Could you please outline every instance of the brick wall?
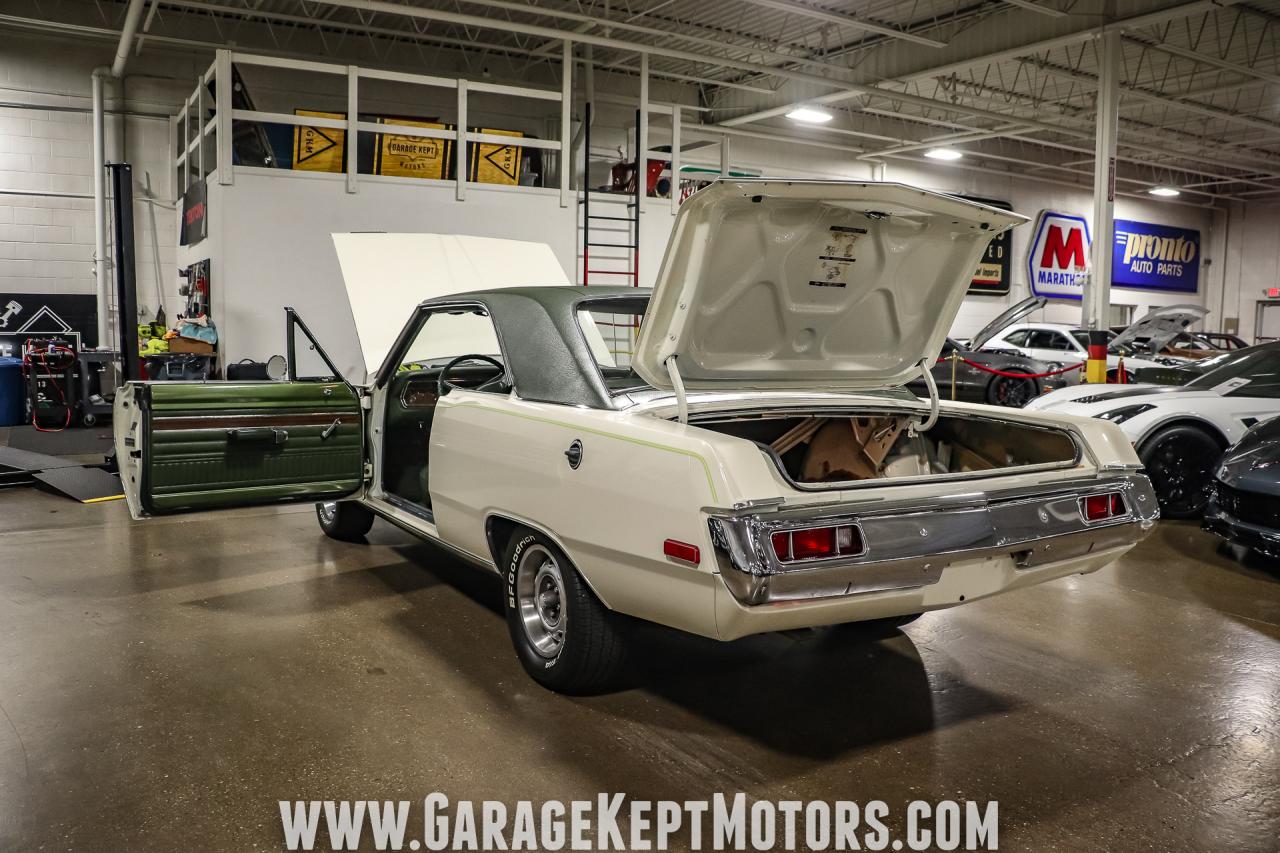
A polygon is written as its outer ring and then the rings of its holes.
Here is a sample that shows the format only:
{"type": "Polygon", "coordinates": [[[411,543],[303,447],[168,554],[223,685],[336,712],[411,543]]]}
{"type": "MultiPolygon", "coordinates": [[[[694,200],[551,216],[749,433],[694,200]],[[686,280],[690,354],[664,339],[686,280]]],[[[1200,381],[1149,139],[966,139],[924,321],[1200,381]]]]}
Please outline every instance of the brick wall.
{"type": "MultiPolygon", "coordinates": [[[[94,237],[92,201],[87,197],[62,197],[55,193],[92,196],[91,70],[110,61],[114,53],[111,44],[81,42],[5,32],[0,65],[0,293],[94,293],[94,237]]],[[[131,62],[125,80],[107,82],[107,160],[124,160],[134,166],[136,258],[139,302],[153,314],[160,299],[156,292],[159,281],[170,318],[180,306],[175,267],[176,222],[168,122],[158,116],[174,113],[195,74],[195,62],[189,58],[159,55],[131,62]],[[142,188],[148,171],[154,192],[167,206],[155,206],[154,224],[142,188]]]]}

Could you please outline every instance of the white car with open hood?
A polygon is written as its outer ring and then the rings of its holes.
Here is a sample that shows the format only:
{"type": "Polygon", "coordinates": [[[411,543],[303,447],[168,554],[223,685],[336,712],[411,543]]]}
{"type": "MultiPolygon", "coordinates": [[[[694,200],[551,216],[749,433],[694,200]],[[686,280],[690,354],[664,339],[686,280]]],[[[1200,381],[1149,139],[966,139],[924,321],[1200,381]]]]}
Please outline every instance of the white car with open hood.
{"type": "MultiPolygon", "coordinates": [[[[655,289],[568,286],[548,248],[525,243],[432,235],[334,235],[369,377],[347,382],[330,363],[308,381],[290,351],[290,381],[254,383],[131,383],[117,396],[116,437],[130,507],[136,517],[258,503],[316,501],[322,529],[335,538],[360,538],[376,515],[503,576],[508,627],[522,664],[538,682],[565,692],[598,688],[622,665],[632,617],[726,641],[754,633],[865,620],[895,620],[1102,567],[1130,549],[1151,528],[1158,514],[1155,497],[1123,432],[1105,421],[919,399],[900,387],[929,370],[987,242],[1023,217],[960,199],[895,184],[734,180],[714,184],[682,204],[655,289]],[[614,343],[640,327],[633,347],[614,343]],[[393,331],[385,318],[397,315],[408,322],[393,331]]],[[[290,313],[290,340],[307,329],[290,313]]]]}
{"type": "MultiPolygon", "coordinates": [[[[1134,371],[1144,368],[1158,368],[1185,363],[1190,359],[1169,354],[1164,350],[1175,338],[1208,314],[1207,309],[1197,305],[1173,305],[1155,309],[1116,334],[1108,333],[1108,381],[1134,382],[1134,371]]],[[[980,343],[972,346],[989,351],[1012,351],[1047,363],[1055,367],[1081,363],[1087,359],[1088,331],[1069,324],[1053,323],[1016,323],[1010,320],[1003,327],[985,335],[980,343]]]]}

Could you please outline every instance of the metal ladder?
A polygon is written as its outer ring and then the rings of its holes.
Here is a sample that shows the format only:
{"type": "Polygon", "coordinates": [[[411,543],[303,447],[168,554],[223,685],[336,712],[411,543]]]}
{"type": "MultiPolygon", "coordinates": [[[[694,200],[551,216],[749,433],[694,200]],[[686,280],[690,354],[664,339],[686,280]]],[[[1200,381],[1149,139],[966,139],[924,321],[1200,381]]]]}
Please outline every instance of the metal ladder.
{"type": "MultiPolygon", "coordinates": [[[[584,186],[578,203],[582,208],[581,226],[582,285],[590,285],[592,275],[629,278],[632,286],[639,286],[639,250],[641,202],[647,189],[647,160],[640,152],[640,131],[639,110],[637,114],[635,142],[637,151],[635,191],[626,205],[629,215],[621,216],[591,212],[590,162],[591,156],[591,129],[593,114],[592,104],[586,103],[584,138],[584,186]],[[630,270],[611,270],[592,266],[592,248],[625,249],[630,251],[630,270]],[[604,242],[593,239],[592,224],[602,222],[628,222],[627,242],[604,242]]],[[[615,256],[597,257],[596,262],[626,260],[615,256]]],[[[619,234],[615,231],[606,233],[619,234]]]]}

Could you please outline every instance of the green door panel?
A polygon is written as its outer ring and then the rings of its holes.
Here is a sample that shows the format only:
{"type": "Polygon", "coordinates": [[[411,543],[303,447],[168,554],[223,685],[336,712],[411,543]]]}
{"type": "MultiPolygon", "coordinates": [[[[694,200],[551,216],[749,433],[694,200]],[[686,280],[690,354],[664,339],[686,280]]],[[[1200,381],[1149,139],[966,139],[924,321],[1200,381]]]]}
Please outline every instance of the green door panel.
{"type": "Polygon", "coordinates": [[[156,514],[273,503],[306,502],[349,495],[361,486],[364,458],[360,399],[349,385],[334,382],[168,383],[146,383],[140,395],[145,437],[142,443],[140,502],[146,513],[156,514]]]}

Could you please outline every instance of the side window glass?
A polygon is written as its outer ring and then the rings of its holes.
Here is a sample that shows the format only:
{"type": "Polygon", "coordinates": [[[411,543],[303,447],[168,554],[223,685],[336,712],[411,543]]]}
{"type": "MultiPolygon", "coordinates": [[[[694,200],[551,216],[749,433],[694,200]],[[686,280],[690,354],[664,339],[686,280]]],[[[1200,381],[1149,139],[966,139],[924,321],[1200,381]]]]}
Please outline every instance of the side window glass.
{"type": "Polygon", "coordinates": [[[467,309],[434,311],[428,315],[401,360],[402,364],[423,367],[443,364],[462,355],[482,355],[501,359],[501,353],[492,319],[481,309],[467,309]]]}
{"type": "Polygon", "coordinates": [[[1019,330],[1009,334],[1004,338],[1005,342],[1018,347],[1025,346],[1029,335],[1029,330],[1019,330]]]}
{"type": "Polygon", "coordinates": [[[449,363],[464,356],[477,357],[471,360],[460,361],[448,371],[447,380],[450,385],[483,392],[508,393],[511,385],[506,377],[505,363],[492,319],[483,309],[468,307],[453,309],[441,309],[429,313],[419,327],[413,339],[401,357],[398,372],[422,372],[433,384],[449,363]]]}
{"type": "Polygon", "coordinates": [[[1069,339],[1057,332],[1052,332],[1051,337],[1050,348],[1057,350],[1068,351],[1074,349],[1069,339]]]}

